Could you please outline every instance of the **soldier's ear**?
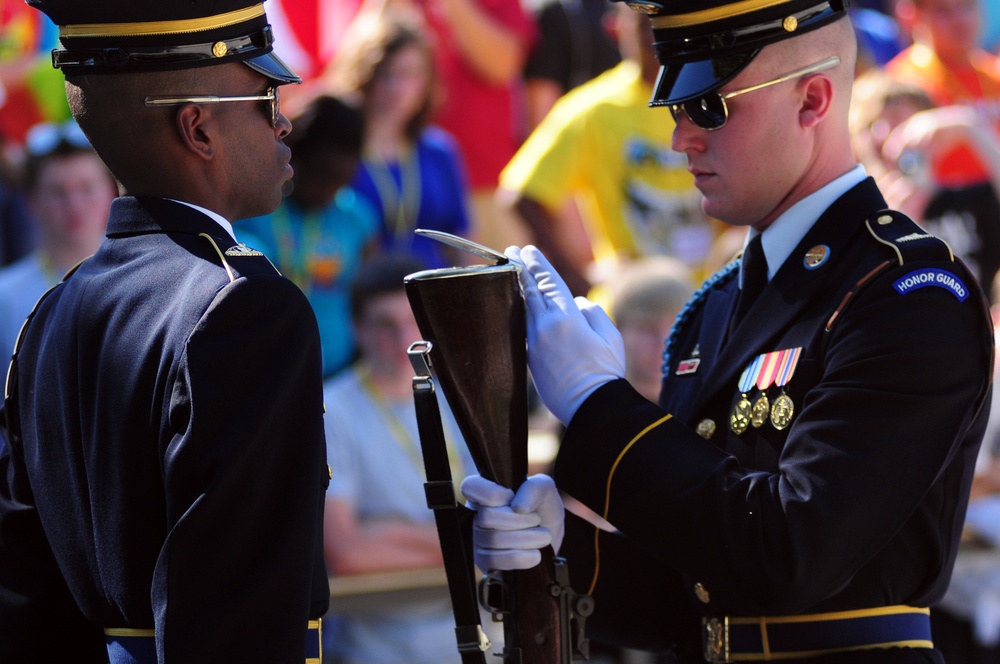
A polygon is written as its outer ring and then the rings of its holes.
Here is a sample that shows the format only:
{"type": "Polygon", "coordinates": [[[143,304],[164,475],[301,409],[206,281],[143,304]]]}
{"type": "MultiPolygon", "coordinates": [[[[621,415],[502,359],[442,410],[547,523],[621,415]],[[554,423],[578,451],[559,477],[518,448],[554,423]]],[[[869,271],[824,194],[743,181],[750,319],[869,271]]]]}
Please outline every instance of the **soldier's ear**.
{"type": "Polygon", "coordinates": [[[182,145],[189,151],[196,156],[207,161],[213,158],[215,154],[216,121],[214,115],[208,107],[195,104],[187,104],[178,109],[175,119],[175,125],[182,145]]]}
{"type": "Polygon", "coordinates": [[[832,106],[834,91],[833,81],[829,77],[822,75],[814,75],[803,81],[803,85],[799,118],[801,126],[805,128],[812,127],[819,123],[830,111],[832,106]]]}

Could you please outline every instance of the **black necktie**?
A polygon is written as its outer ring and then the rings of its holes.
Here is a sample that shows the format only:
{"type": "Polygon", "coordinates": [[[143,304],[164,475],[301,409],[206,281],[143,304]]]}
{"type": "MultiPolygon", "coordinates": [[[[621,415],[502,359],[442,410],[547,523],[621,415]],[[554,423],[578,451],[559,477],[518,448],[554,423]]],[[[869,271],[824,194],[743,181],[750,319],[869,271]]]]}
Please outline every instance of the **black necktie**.
{"type": "Polygon", "coordinates": [[[767,275],[768,271],[766,258],[762,246],[762,235],[757,234],[749,243],[744,251],[742,258],[742,284],[729,328],[730,334],[735,329],[745,316],[754,302],[767,285],[768,281],[767,275]]]}

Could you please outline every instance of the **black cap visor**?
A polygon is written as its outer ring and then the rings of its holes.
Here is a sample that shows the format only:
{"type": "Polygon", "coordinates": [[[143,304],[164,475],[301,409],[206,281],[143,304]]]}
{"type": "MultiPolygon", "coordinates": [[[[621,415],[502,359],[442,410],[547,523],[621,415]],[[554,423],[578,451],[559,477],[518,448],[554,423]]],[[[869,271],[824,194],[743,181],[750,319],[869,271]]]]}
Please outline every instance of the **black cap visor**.
{"type": "Polygon", "coordinates": [[[288,84],[296,84],[301,83],[302,79],[272,51],[243,61],[246,65],[257,72],[274,81],[279,85],[288,84]]]}
{"type": "Polygon", "coordinates": [[[760,48],[748,51],[721,55],[714,58],[679,64],[662,65],[655,85],[650,106],[661,106],[680,103],[700,97],[706,93],[717,89],[737,76],[753,59],[758,53],[760,48]]]}

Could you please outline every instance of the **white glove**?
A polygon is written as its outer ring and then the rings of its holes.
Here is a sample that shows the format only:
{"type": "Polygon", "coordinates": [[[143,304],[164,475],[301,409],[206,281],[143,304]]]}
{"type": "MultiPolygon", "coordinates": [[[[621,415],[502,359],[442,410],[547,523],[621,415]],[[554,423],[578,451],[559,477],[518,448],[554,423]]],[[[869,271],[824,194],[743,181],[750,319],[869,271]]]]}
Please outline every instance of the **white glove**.
{"type": "Polygon", "coordinates": [[[590,394],[605,383],[625,376],[625,351],[621,335],[601,307],[582,297],[574,299],[565,283],[541,252],[533,246],[523,248],[509,247],[505,253],[514,262],[523,266],[519,273],[527,309],[527,341],[529,366],[535,385],[543,403],[564,425],[568,424],[577,410],[590,394]]]}
{"type": "Polygon", "coordinates": [[[473,533],[474,562],[484,573],[494,570],[528,569],[538,565],[541,560],[540,549],[550,545],[558,552],[564,533],[564,513],[562,501],[551,477],[540,474],[528,477],[515,493],[509,489],[476,475],[469,476],[462,483],[461,490],[469,502],[469,507],[476,510],[473,533]]]}

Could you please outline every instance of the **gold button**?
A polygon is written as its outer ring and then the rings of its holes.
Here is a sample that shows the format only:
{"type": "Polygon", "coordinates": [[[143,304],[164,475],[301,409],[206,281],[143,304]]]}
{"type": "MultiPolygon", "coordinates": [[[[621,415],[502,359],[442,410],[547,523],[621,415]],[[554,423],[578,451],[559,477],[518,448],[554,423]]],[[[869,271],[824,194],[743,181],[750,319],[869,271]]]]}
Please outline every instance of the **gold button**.
{"type": "Polygon", "coordinates": [[[877,222],[881,225],[887,225],[893,222],[893,216],[886,214],[888,215],[882,215],[878,217],[877,222]]]}
{"type": "Polygon", "coordinates": [[[706,418],[699,422],[696,428],[696,432],[702,437],[707,440],[713,436],[716,430],[716,423],[712,420],[706,418]]]}
{"type": "Polygon", "coordinates": [[[702,583],[699,582],[694,585],[694,591],[697,598],[704,604],[708,604],[710,600],[710,596],[709,593],[702,583]]]}
{"type": "Polygon", "coordinates": [[[328,479],[332,480],[333,475],[332,472],[332,468],[329,464],[327,467],[328,471],[328,479]]]}
{"type": "Polygon", "coordinates": [[[783,21],[782,25],[784,29],[788,32],[793,32],[797,29],[798,25],[798,20],[793,16],[787,16],[783,21]]]}
{"type": "Polygon", "coordinates": [[[220,58],[224,56],[228,53],[228,47],[225,42],[219,41],[213,44],[212,51],[213,55],[220,58]]]}

